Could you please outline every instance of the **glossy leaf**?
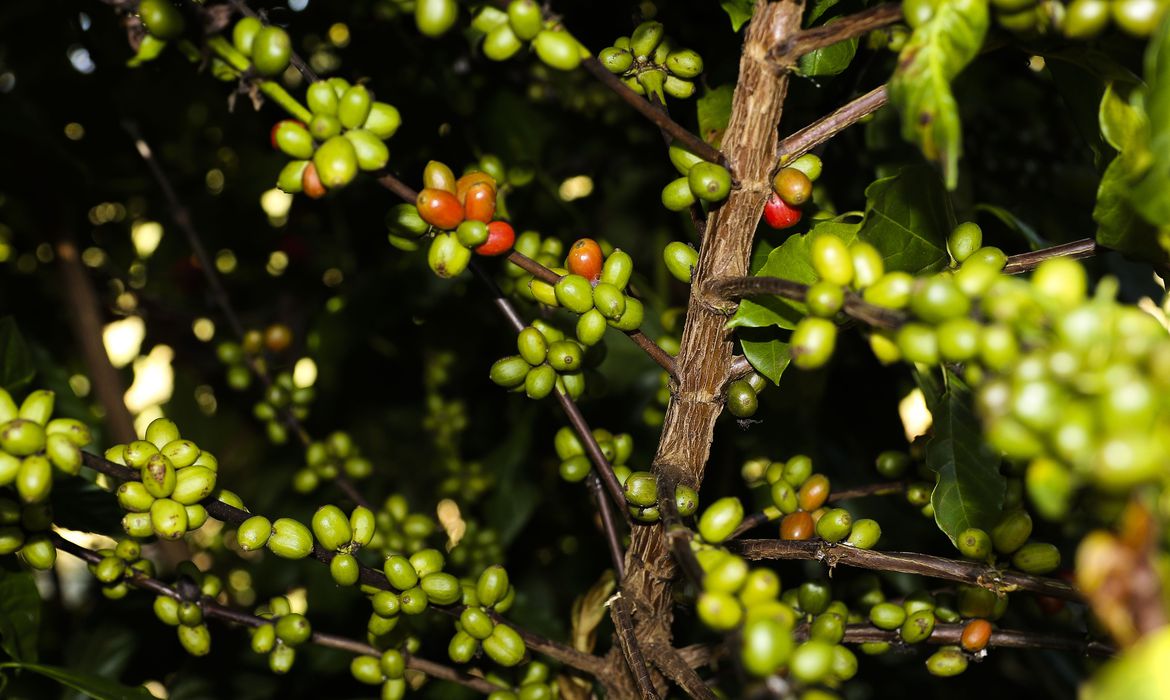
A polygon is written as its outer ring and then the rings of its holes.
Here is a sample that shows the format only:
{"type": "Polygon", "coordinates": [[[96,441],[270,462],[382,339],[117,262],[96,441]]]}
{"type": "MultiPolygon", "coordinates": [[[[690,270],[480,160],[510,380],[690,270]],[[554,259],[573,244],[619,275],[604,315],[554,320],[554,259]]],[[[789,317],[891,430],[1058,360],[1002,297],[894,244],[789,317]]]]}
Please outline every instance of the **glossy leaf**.
{"type": "Polygon", "coordinates": [[[912,166],[891,177],[875,181],[866,190],[867,206],[865,218],[859,237],[875,246],[881,252],[887,269],[918,273],[939,269],[947,263],[946,238],[956,222],[948,196],[937,174],[930,168],[923,166],[912,166]]]}
{"type": "Polygon", "coordinates": [[[989,529],[997,522],[1003,505],[1006,483],[999,469],[1000,456],[982,439],[979,421],[973,410],[971,392],[956,376],[948,375],[947,390],[932,403],[933,432],[926,448],[926,465],[939,476],[931,498],[936,524],[954,542],[962,531],[971,527],[989,529]]]}
{"type": "Polygon", "coordinates": [[[959,112],[950,83],[979,52],[989,25],[988,0],[954,0],[939,4],[931,19],[917,27],[899,56],[898,67],[889,83],[890,100],[901,112],[903,137],[919,146],[925,156],[942,167],[947,188],[954,189],[958,181],[958,162],[963,148],[959,112]]]}
{"type": "Polygon", "coordinates": [[[787,341],[788,333],[774,328],[743,329],[737,333],[745,356],[754,369],[760,374],[777,384],[791,361],[790,345],[787,341]]]}
{"type": "MultiPolygon", "coordinates": [[[[819,222],[806,234],[789,236],[784,243],[770,252],[766,262],[755,274],[759,276],[775,277],[807,284],[817,281],[817,276],[812,266],[809,243],[812,237],[826,233],[836,235],[849,244],[856,239],[861,223],[839,219],[856,216],[847,214],[837,219],[819,222]]],[[[774,296],[761,296],[741,301],[736,313],[727,324],[728,328],[777,326],[787,329],[793,329],[796,323],[806,315],[804,303],[787,300],[774,296]]]]}
{"type": "Polygon", "coordinates": [[[732,85],[724,85],[707,91],[698,99],[696,105],[699,128],[699,135],[708,143],[715,147],[719,146],[730,119],[734,89],[732,85]]]}
{"type": "Polygon", "coordinates": [[[51,679],[68,688],[83,692],[96,700],[152,700],[153,696],[145,689],[126,686],[114,681],[99,676],[76,672],[72,670],[53,666],[27,663],[2,663],[0,669],[18,669],[39,674],[51,679]]]}
{"type": "Polygon", "coordinates": [[[1106,247],[1136,257],[1154,261],[1166,259],[1166,251],[1158,245],[1155,228],[1139,215],[1130,198],[1131,182],[1126,170],[1124,160],[1120,154],[1107,167],[1098,187],[1097,199],[1093,212],[1093,218],[1097,225],[1096,241],[1106,247]]]}
{"type": "MultiPolygon", "coordinates": [[[[797,66],[797,73],[806,77],[836,75],[848,68],[856,54],[859,39],[855,38],[850,38],[813,51],[801,57],[797,66]]],[[[837,19],[833,18],[824,24],[829,24],[837,19]]]]}
{"type": "Polygon", "coordinates": [[[32,573],[18,568],[0,568],[0,647],[12,658],[18,661],[36,662],[37,652],[41,606],[41,601],[32,573]]]}
{"type": "Polygon", "coordinates": [[[754,15],[755,3],[751,0],[722,0],[720,4],[723,9],[729,16],[733,30],[737,31],[754,15]]]}
{"type": "MultiPolygon", "coordinates": [[[[1150,126],[1149,139],[1150,165],[1132,174],[1141,177],[1135,183],[1130,197],[1134,207],[1149,223],[1159,227],[1170,226],[1170,23],[1162,22],[1160,28],[1150,40],[1145,55],[1145,79],[1148,90],[1145,101],[1145,108],[1150,126]]],[[[1146,160],[1139,155],[1137,166],[1130,163],[1130,167],[1140,167],[1146,160]]],[[[1161,252],[1160,262],[1166,259],[1165,251],[1161,252]]]]}

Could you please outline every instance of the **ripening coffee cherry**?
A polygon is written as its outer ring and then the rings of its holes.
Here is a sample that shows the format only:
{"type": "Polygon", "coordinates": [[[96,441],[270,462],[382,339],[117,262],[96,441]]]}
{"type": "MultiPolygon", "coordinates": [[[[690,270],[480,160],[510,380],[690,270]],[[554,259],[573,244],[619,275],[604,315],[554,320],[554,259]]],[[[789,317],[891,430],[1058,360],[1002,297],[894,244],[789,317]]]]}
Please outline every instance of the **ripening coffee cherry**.
{"type": "Polygon", "coordinates": [[[376,101],[371,104],[370,112],[361,127],[369,131],[379,138],[385,140],[393,136],[401,124],[401,117],[399,111],[394,106],[386,103],[376,101]]]}
{"type": "Polygon", "coordinates": [[[269,550],[278,556],[290,559],[300,559],[309,555],[313,547],[313,538],[311,530],[303,524],[291,518],[280,518],[272,523],[272,532],[266,544],[269,550]]]}
{"type": "Polygon", "coordinates": [[[872,549],[876,544],[880,538],[882,532],[880,525],[877,521],[870,519],[860,519],[853,522],[852,529],[846,541],[846,543],[859,549],[872,549]]]}
{"type": "Polygon", "coordinates": [[[574,70],[580,63],[582,50],[577,40],[564,30],[541,30],[534,39],[532,44],[538,56],[544,63],[553,68],[564,71],[574,70]]]}
{"type": "Polygon", "coordinates": [[[812,181],[803,171],[790,167],[780,169],[773,178],[772,183],[773,191],[787,204],[794,207],[799,207],[810,199],[812,192],[812,181]]]}
{"type": "Polygon", "coordinates": [[[671,181],[663,189],[661,193],[662,204],[670,211],[682,211],[695,204],[696,196],[690,185],[688,177],[684,176],[671,181]]]}
{"type": "Polygon", "coordinates": [[[830,320],[822,318],[807,317],[799,321],[791,337],[791,351],[793,364],[802,369],[810,370],[822,367],[831,357],[835,347],[837,328],[830,320]]]}
{"type": "Polygon", "coordinates": [[[473,220],[468,219],[460,223],[456,230],[456,235],[459,241],[464,247],[473,248],[486,242],[489,236],[487,224],[481,221],[473,220]]]}
{"type": "Polygon", "coordinates": [[[724,497],[711,504],[704,512],[700,518],[698,525],[698,529],[705,542],[712,544],[717,544],[727,539],[742,522],[744,515],[742,502],[736,497],[724,497]]]}
{"type": "Polygon", "coordinates": [[[422,34],[432,38],[436,38],[446,33],[454,24],[458,17],[458,3],[454,0],[418,0],[415,4],[415,18],[417,27],[422,34]]]}
{"type": "Polygon", "coordinates": [[[783,465],[781,473],[781,477],[790,484],[798,488],[802,486],[812,475],[813,464],[811,458],[805,455],[795,455],[788,460],[783,465]]]}
{"type": "Polygon", "coordinates": [[[933,675],[941,677],[949,677],[959,675],[967,669],[969,659],[956,647],[949,646],[942,648],[930,656],[926,662],[927,670],[933,675]]]}
{"type": "Polygon", "coordinates": [[[725,199],[730,191],[731,183],[731,176],[727,169],[720,165],[704,161],[693,165],[687,175],[689,185],[691,190],[697,198],[710,202],[716,202],[725,199]]]}
{"type": "Polygon", "coordinates": [[[784,520],[780,521],[780,540],[810,540],[815,532],[815,527],[812,520],[812,516],[802,510],[785,515],[784,520]]]}
{"type": "Polygon", "coordinates": [[[487,223],[488,240],[474,249],[477,254],[485,256],[495,256],[504,255],[512,250],[516,237],[513,227],[506,221],[498,220],[487,223]]]}
{"type": "Polygon", "coordinates": [[[961,646],[966,650],[973,653],[983,650],[987,645],[990,639],[992,632],[992,625],[986,619],[974,619],[967,623],[962,632],[960,640],[961,646]]]}
{"type": "Polygon", "coordinates": [[[416,204],[420,217],[427,223],[444,230],[454,230],[464,219],[464,208],[453,193],[445,190],[428,187],[423,189],[419,194],[416,204]]]}
{"type": "Polygon", "coordinates": [[[758,400],[755,389],[745,380],[735,380],[728,385],[726,404],[730,413],[738,418],[748,418],[755,414],[758,409],[758,400]]]}
{"type": "Polygon", "coordinates": [[[464,200],[464,212],[467,219],[489,222],[494,217],[496,204],[496,191],[494,186],[486,182],[473,184],[465,193],[464,200]]]}
{"type": "Polygon", "coordinates": [[[818,536],[829,542],[839,542],[850,535],[853,526],[852,517],[846,509],[835,508],[827,511],[817,520],[815,528],[818,536]]]}
{"type": "Polygon", "coordinates": [[[271,77],[283,73],[289,66],[292,50],[290,37],[282,28],[271,26],[265,26],[256,33],[253,41],[251,56],[254,69],[262,76],[271,77]]]}
{"type": "Polygon", "coordinates": [[[270,140],[274,148],[296,159],[307,159],[312,156],[314,149],[313,137],[302,122],[289,119],[285,119],[273,126],[270,136],[270,140]]]}
{"type": "Polygon", "coordinates": [[[428,265],[436,275],[442,278],[451,278],[457,276],[465,270],[471,261],[471,251],[460,244],[454,232],[436,234],[428,250],[428,265]]]}

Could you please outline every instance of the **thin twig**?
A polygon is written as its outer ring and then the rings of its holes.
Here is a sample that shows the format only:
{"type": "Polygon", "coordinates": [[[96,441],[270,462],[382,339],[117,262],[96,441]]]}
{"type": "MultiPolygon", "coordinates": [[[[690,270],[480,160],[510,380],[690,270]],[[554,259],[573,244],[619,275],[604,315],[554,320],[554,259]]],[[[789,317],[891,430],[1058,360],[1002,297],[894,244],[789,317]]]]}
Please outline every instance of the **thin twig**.
{"type": "Polygon", "coordinates": [[[656,700],[660,697],[654,687],[646,661],[639,644],[626,598],[619,592],[611,599],[610,606],[614,613],[615,631],[625,659],[638,685],[641,696],[644,700],[656,700]]]}
{"type": "Polygon", "coordinates": [[[692,698],[700,700],[713,700],[717,697],[712,690],[698,675],[679,651],[668,645],[659,643],[647,644],[647,652],[653,664],[667,677],[673,681],[692,698]]]}
{"type": "Polygon", "coordinates": [[[703,570],[691,548],[694,533],[682,524],[678,511],[675,493],[678,485],[677,476],[670,470],[663,470],[657,475],[657,496],[663,536],[667,541],[675,559],[689,580],[697,586],[701,586],[704,577],[703,570]]]}
{"type": "MultiPolygon", "coordinates": [[[[424,659],[404,652],[406,667],[420,671],[432,677],[453,682],[485,694],[502,689],[484,679],[468,675],[448,666],[424,659]]],[[[247,627],[259,627],[272,622],[261,617],[222,606],[209,597],[202,597],[198,601],[205,617],[247,627]]],[[[360,641],[333,634],[313,632],[309,641],[320,646],[338,649],[360,655],[381,656],[382,651],[360,641]]],[[[168,596],[177,600],[186,600],[179,590],[159,580],[133,571],[123,579],[128,585],[160,595],[168,596]]],[[[56,547],[90,564],[101,562],[103,555],[73,542],[53,531],[51,537],[56,547]]]]}
{"type": "MultiPolygon", "coordinates": [[[[804,284],[790,280],[772,277],[749,276],[724,278],[712,281],[708,286],[709,291],[720,297],[727,299],[737,299],[759,295],[774,295],[800,302],[804,302],[809,286],[804,284]]],[[[868,303],[852,291],[846,291],[843,309],[844,314],[871,326],[885,328],[896,328],[905,322],[905,315],[898,311],[868,303]]]]}
{"type": "MultiPolygon", "coordinates": [[[[123,126],[134,142],[138,152],[147,165],[167,201],[172,217],[183,233],[211,290],[212,297],[237,338],[242,341],[245,334],[244,327],[205,247],[201,236],[194,223],[189,211],[180,199],[167,174],[153,154],[153,150],[143,137],[136,123],[128,120],[123,122],[123,126]]],[[[340,473],[332,480],[354,504],[373,509],[371,503],[354,485],[346,475],[340,473]]],[[[292,429],[304,448],[311,444],[311,438],[302,424],[287,407],[278,407],[283,421],[292,429]]],[[[267,371],[252,357],[245,357],[250,371],[266,386],[271,386],[272,381],[267,371]]]]}
{"type": "Polygon", "coordinates": [[[582,60],[582,66],[592,75],[643,116],[678,141],[694,154],[705,160],[716,163],[724,163],[724,158],[719,151],[676,122],[663,112],[655,108],[647,99],[638,95],[607,69],[593,56],[582,60]]]}
{"type": "Polygon", "coordinates": [[[993,591],[1006,593],[1022,590],[1067,600],[1080,601],[1082,597],[1073,586],[1063,580],[1024,574],[1018,572],[1001,570],[988,565],[918,553],[896,552],[880,552],[831,543],[821,540],[795,541],[750,539],[727,542],[728,547],[748,559],[755,560],[771,559],[821,561],[831,568],[840,565],[878,571],[890,571],[913,574],[979,586],[993,591]]]}
{"type": "Polygon", "coordinates": [[[1060,257],[1068,257],[1074,259],[1083,259],[1092,257],[1101,249],[1092,238],[1086,238],[1067,243],[1061,244],[1030,252],[1009,256],[1003,271],[1006,274],[1019,274],[1033,270],[1041,263],[1049,259],[1060,257]]]}
{"type": "MultiPolygon", "coordinates": [[[[1116,650],[1109,644],[1087,638],[1056,634],[1015,630],[994,630],[987,644],[989,648],[1047,649],[1073,652],[1090,656],[1107,657],[1115,654],[1116,650]]],[[[903,644],[898,630],[883,630],[867,624],[851,624],[846,627],[844,641],[851,643],[886,642],[908,648],[912,646],[903,644]]],[[[931,635],[924,642],[933,645],[959,645],[964,625],[960,624],[936,624],[931,635]]]]}
{"type": "Polygon", "coordinates": [[[850,14],[814,28],[804,30],[773,46],[768,53],[768,58],[777,62],[778,66],[785,69],[794,66],[800,57],[815,50],[866,34],[871,31],[897,22],[903,17],[901,3],[887,3],[862,11],[850,14]]]}
{"type": "Polygon", "coordinates": [[[882,85],[847,103],[833,112],[815,121],[780,141],[777,168],[781,167],[830,139],[845,129],[878,110],[888,102],[887,86],[882,85]]]}

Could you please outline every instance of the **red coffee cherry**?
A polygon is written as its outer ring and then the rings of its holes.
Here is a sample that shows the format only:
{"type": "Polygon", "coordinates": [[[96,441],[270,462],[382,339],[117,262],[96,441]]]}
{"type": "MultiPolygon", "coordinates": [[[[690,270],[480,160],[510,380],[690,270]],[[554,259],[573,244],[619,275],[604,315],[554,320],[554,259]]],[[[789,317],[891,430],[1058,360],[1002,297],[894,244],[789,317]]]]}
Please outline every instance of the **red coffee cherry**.
{"type": "Polygon", "coordinates": [[[472,186],[466,191],[464,204],[466,219],[484,222],[490,222],[494,216],[496,205],[496,192],[493,186],[485,182],[481,182],[472,186]]]}
{"type": "Polygon", "coordinates": [[[474,249],[477,254],[487,256],[496,256],[505,254],[512,249],[515,239],[515,233],[513,228],[507,221],[493,221],[488,224],[488,240],[474,249]]]}
{"type": "Polygon", "coordinates": [[[464,219],[464,210],[453,193],[433,188],[425,188],[419,194],[416,204],[421,218],[429,224],[444,230],[454,230],[464,219]]]}
{"type": "Polygon", "coordinates": [[[603,263],[603,255],[600,247],[594,239],[582,238],[573,243],[570,249],[567,260],[567,267],[570,273],[579,275],[592,282],[596,281],[600,275],[603,263]]]}
{"type": "Polygon", "coordinates": [[[315,164],[310,161],[305,168],[302,177],[302,192],[312,199],[318,199],[322,197],[326,194],[326,189],[322,183],[317,172],[315,164]]]}
{"type": "Polygon", "coordinates": [[[773,192],[766,203],[764,209],[764,220],[772,228],[778,230],[786,229],[795,225],[801,220],[802,210],[788,204],[777,194],[773,192]]]}

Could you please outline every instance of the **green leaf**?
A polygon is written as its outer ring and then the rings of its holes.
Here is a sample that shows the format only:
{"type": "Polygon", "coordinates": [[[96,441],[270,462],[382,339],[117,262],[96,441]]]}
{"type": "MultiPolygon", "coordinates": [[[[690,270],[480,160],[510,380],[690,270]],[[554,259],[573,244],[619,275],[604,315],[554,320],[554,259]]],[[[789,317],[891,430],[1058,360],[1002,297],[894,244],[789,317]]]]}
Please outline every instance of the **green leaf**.
{"type": "Polygon", "coordinates": [[[1111,82],[1107,85],[1099,107],[1098,117],[1102,136],[1117,151],[1123,153],[1146,153],[1148,157],[1147,149],[1150,125],[1145,109],[1145,91],[1138,84],[1111,82]]]}
{"type": "Polygon", "coordinates": [[[936,524],[954,543],[961,532],[971,526],[989,530],[999,519],[1004,499],[1006,482],[999,469],[1000,459],[994,450],[983,440],[978,419],[973,410],[971,392],[956,376],[947,374],[947,389],[933,406],[933,432],[926,449],[926,465],[939,476],[931,498],[936,524]]]}
{"type": "Polygon", "coordinates": [[[743,24],[750,20],[754,13],[755,5],[754,0],[722,0],[720,5],[730,18],[733,31],[739,31],[743,24]]]}
{"type": "Polygon", "coordinates": [[[1119,154],[1108,166],[1100,182],[1092,216],[1098,227],[1095,240],[1103,246],[1123,253],[1130,256],[1151,261],[1167,261],[1166,251],[1158,245],[1155,228],[1142,218],[1134,208],[1130,195],[1131,181],[1128,176],[1125,159],[1119,154]]]}
{"type": "Polygon", "coordinates": [[[37,590],[32,573],[18,569],[0,568],[0,647],[12,658],[18,661],[37,661],[37,648],[41,607],[41,599],[37,590]]]}
{"type": "MultiPolygon", "coordinates": [[[[1148,44],[1145,57],[1145,79],[1148,91],[1144,102],[1149,125],[1149,167],[1142,172],[1133,172],[1134,177],[1140,175],[1131,192],[1131,201],[1134,207],[1149,223],[1164,229],[1170,226],[1170,22],[1163,22],[1148,44]]],[[[1137,155],[1137,167],[1145,164],[1144,152],[1137,155]]],[[[1166,259],[1163,251],[1161,261],[1166,259]]]]}
{"type": "MultiPolygon", "coordinates": [[[[766,263],[756,272],[756,276],[776,277],[810,285],[818,279],[812,265],[809,244],[813,236],[831,233],[851,244],[857,237],[860,222],[841,221],[837,219],[818,222],[807,234],[789,236],[783,244],[770,252],[766,263]]],[[[807,314],[804,304],[774,296],[762,296],[741,301],[735,314],[727,324],[727,328],[776,326],[787,329],[793,329],[796,323],[807,314]]],[[[842,217],[851,217],[856,215],[847,214],[842,217]]]]}
{"type": "Polygon", "coordinates": [[[931,168],[919,165],[906,168],[897,175],[875,181],[866,190],[867,205],[864,223],[859,234],[860,239],[869,242],[881,252],[887,269],[918,273],[939,269],[947,263],[946,238],[955,225],[955,219],[949,198],[937,174],[931,168]]]}
{"type": "Polygon", "coordinates": [[[1082,700],[1157,700],[1170,697],[1170,667],[1166,663],[1170,656],[1170,628],[1164,628],[1151,634],[1100,669],[1088,686],[1083,688],[1080,696],[1082,700]]]}
{"type": "MultiPolygon", "coordinates": [[[[858,45],[858,39],[854,37],[813,51],[800,58],[797,67],[797,73],[807,77],[836,75],[844,71],[850,64],[855,56],[858,45]]],[[[838,19],[834,18],[824,24],[830,24],[838,19]]]]}
{"type": "Polygon", "coordinates": [[[733,85],[724,85],[706,91],[704,95],[698,99],[696,105],[700,136],[708,143],[717,148],[721,142],[724,133],[730,120],[734,90],[733,85]]]}
{"type": "Polygon", "coordinates": [[[143,688],[133,688],[99,676],[81,673],[59,667],[25,663],[0,663],[0,669],[20,669],[40,674],[65,686],[85,693],[96,700],[153,700],[153,696],[143,688]]]}
{"type": "Polygon", "coordinates": [[[988,213],[1001,221],[1005,226],[1025,239],[1033,249],[1038,249],[1051,244],[1031,226],[1008,209],[999,206],[984,203],[975,206],[975,210],[988,213]]]}
{"type": "Polygon", "coordinates": [[[34,375],[34,369],[29,351],[12,317],[7,316],[0,319],[0,387],[10,390],[18,389],[31,381],[34,375]]]}
{"type": "MultiPolygon", "coordinates": [[[[790,344],[778,337],[781,332],[773,328],[767,329],[748,329],[737,332],[745,357],[756,371],[776,384],[791,361],[790,344]]],[[[787,333],[782,334],[787,337],[787,333]]]]}
{"type": "Polygon", "coordinates": [[[954,189],[958,180],[958,163],[962,148],[962,137],[959,113],[950,83],[979,52],[989,25],[988,0],[952,0],[936,4],[935,14],[926,22],[918,26],[901,52],[895,72],[889,83],[890,100],[901,113],[903,138],[919,146],[926,158],[942,166],[947,188],[954,189]]]}

